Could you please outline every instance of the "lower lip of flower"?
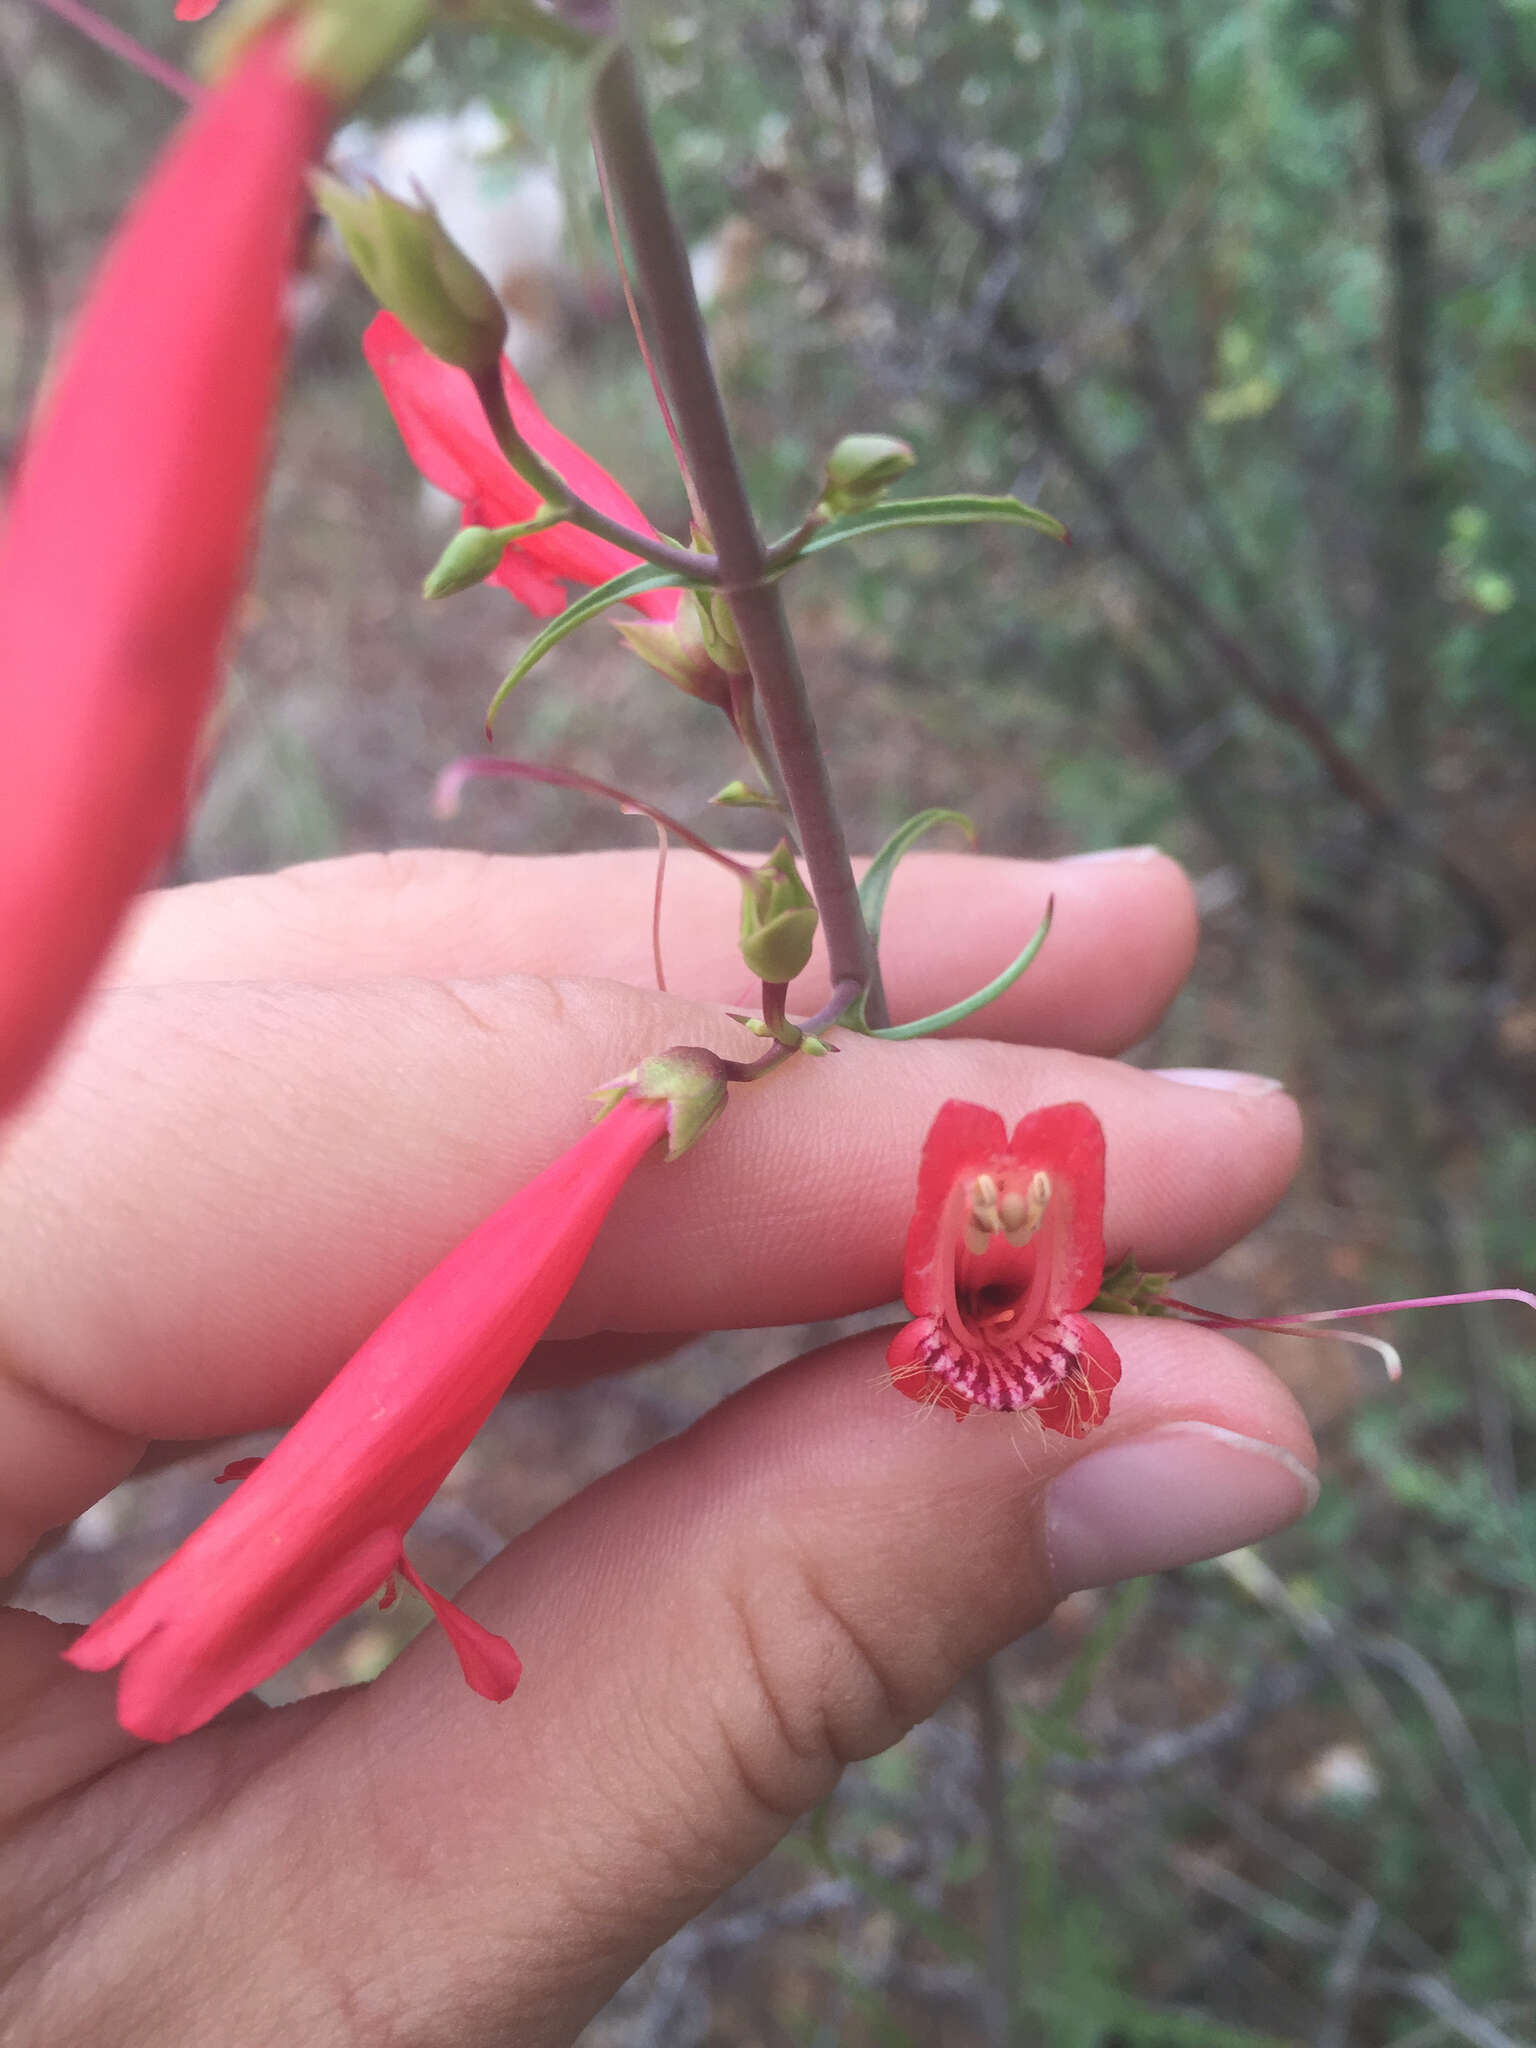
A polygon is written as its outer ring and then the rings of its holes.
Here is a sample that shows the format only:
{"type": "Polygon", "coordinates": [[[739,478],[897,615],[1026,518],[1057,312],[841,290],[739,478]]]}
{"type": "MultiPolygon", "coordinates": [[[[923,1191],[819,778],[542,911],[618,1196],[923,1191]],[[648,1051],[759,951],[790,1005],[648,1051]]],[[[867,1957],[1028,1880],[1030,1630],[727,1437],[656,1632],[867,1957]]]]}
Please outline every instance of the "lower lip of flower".
{"type": "Polygon", "coordinates": [[[1041,1407],[1073,1379],[1079,1362],[1063,1324],[1054,1320],[1011,1337],[1001,1330],[981,1332],[959,1331],[940,1317],[925,1316],[915,1319],[892,1345],[892,1366],[898,1379],[917,1373],[937,1379],[967,1403],[996,1412],[1024,1412],[1041,1407]]]}

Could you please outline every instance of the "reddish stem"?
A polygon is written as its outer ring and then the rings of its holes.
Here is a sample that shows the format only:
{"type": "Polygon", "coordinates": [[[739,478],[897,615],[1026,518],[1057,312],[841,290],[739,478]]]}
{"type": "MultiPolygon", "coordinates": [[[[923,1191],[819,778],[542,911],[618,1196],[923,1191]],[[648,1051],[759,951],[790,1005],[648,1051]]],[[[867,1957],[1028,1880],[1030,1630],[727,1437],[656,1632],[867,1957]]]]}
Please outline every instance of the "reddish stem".
{"type": "Polygon", "coordinates": [[[722,851],[676,818],[630,793],[576,771],[509,757],[464,757],[449,764],[438,775],[433,804],[438,816],[451,816],[456,810],[464,783],[474,778],[517,779],[573,789],[611,801],[627,812],[642,815],[730,871],[739,881],[749,880],[754,870],[722,851]]]}
{"type": "Polygon", "coordinates": [[[189,104],[195,104],[203,98],[205,89],[193,78],[149,49],[125,30],[102,16],[81,0],[33,0],[35,4],[51,12],[79,32],[189,104]]]}

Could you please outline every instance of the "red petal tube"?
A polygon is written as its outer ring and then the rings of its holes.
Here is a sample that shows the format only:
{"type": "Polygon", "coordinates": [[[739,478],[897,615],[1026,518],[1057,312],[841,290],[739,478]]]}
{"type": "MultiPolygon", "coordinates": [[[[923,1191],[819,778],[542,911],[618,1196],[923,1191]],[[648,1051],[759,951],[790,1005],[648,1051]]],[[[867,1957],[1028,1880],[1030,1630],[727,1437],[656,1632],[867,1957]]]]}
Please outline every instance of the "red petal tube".
{"type": "MultiPolygon", "coordinates": [[[[405,1534],[471,1441],[567,1293],[613,1201],[642,1156],[667,1132],[668,1104],[630,1097],[469,1236],[392,1313],[265,1459],[156,1572],[102,1615],[64,1655],[80,1669],[101,1671],[123,1662],[117,1706],[122,1726],[145,1740],[166,1741],[191,1732],[276,1671],[398,1571],[421,1588],[402,1551],[405,1534]]],[[[435,1593],[426,1592],[473,1688],[493,1699],[508,1697],[521,1669],[511,1647],[435,1593]]]]}
{"type": "Polygon", "coordinates": [[[257,42],[236,71],[191,114],[147,182],[109,250],[33,426],[0,540],[0,1115],[32,1082],[108,945],[131,896],[152,879],[180,832],[198,737],[249,554],[284,352],[283,300],[309,165],[333,112],[321,91],[288,70],[280,31],[257,42]]]}

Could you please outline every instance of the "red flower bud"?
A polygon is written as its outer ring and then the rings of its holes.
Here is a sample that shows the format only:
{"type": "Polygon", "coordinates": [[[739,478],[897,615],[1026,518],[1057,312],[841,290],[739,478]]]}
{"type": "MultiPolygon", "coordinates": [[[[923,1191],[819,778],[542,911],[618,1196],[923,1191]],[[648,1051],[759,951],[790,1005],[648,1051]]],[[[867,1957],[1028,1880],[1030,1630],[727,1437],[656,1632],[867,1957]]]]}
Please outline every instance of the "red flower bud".
{"type": "Polygon", "coordinates": [[[331,118],[327,99],[288,68],[281,29],[254,43],[232,75],[191,114],[142,191],[107,254],[30,434],[0,544],[0,1114],[30,1083],[104,953],[132,894],[151,880],[180,833],[199,732],[219,670],[219,655],[245,573],[282,362],[284,290],[304,199],[304,175],[331,118]]]}

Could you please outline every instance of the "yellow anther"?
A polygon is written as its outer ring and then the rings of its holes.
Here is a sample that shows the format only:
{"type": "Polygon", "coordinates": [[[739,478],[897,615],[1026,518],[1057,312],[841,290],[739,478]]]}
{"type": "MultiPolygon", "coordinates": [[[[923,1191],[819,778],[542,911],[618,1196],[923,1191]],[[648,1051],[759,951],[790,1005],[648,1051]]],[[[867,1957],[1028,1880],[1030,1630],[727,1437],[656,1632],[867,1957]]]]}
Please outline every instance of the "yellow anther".
{"type": "Polygon", "coordinates": [[[977,1174],[973,1187],[973,1201],[976,1206],[981,1207],[996,1208],[999,1197],[999,1188],[996,1179],[988,1173],[977,1174]]]}

